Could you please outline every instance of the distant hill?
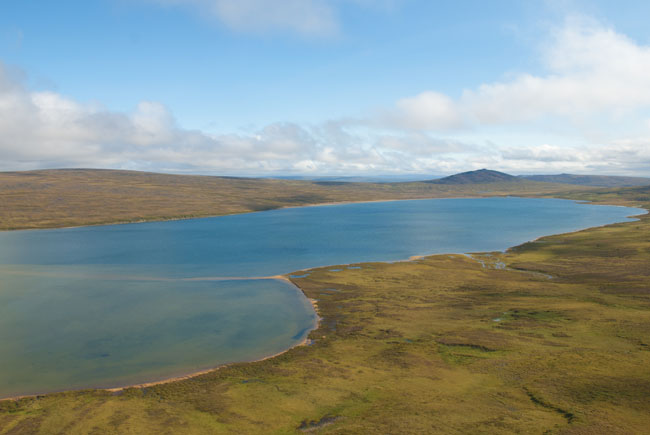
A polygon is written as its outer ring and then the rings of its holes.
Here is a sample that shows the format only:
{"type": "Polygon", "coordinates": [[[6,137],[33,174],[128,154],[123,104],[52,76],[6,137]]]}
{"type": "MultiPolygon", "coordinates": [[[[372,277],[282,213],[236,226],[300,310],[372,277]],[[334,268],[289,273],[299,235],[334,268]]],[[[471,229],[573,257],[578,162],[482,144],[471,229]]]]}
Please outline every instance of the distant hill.
{"type": "Polygon", "coordinates": [[[595,187],[623,187],[650,186],[650,178],[638,177],[614,176],[586,175],[567,174],[547,175],[537,175],[515,176],[505,173],[497,171],[485,169],[463,172],[442,178],[424,181],[427,183],[445,185],[458,185],[523,182],[527,180],[531,181],[548,183],[577,185],[595,187]]]}
{"type": "Polygon", "coordinates": [[[438,179],[426,181],[428,183],[437,184],[452,185],[475,184],[495,183],[512,182],[518,182],[523,181],[518,177],[493,170],[481,169],[480,170],[470,171],[457,174],[438,179]]]}
{"type": "Polygon", "coordinates": [[[636,177],[614,176],[585,175],[565,174],[558,174],[556,175],[538,175],[520,176],[528,180],[546,182],[559,183],[599,187],[624,187],[643,186],[650,185],[650,178],[636,177]]]}

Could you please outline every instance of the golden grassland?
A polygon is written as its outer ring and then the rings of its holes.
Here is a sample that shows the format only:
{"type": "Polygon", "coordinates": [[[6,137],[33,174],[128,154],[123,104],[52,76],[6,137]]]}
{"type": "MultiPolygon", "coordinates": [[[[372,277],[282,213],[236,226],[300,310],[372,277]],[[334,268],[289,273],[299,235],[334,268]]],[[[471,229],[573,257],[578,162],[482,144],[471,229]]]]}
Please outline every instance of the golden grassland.
{"type": "MultiPolygon", "coordinates": [[[[408,183],[349,183],[175,175],[129,171],[70,169],[15,172],[0,172],[0,230],[65,227],[74,226],[205,217],[323,203],[467,196],[523,195],[551,193],[566,190],[567,185],[529,181],[468,185],[438,185],[424,182],[408,183]]],[[[589,189],[571,185],[571,189],[589,189]]]]}
{"type": "MultiPolygon", "coordinates": [[[[311,270],[308,277],[291,279],[311,298],[317,300],[322,322],[310,335],[313,344],[292,349],[277,357],[260,362],[235,364],[191,379],[143,388],[130,388],[117,393],[93,390],[62,393],[0,402],[0,434],[38,433],[193,434],[222,433],[552,433],[585,434],[647,433],[650,417],[650,218],[644,215],[637,221],[542,238],[501,253],[462,255],[436,255],[408,262],[359,264],[361,269],[332,266],[311,270]]],[[[584,200],[650,207],[650,187],[571,194],[584,200]]]]}

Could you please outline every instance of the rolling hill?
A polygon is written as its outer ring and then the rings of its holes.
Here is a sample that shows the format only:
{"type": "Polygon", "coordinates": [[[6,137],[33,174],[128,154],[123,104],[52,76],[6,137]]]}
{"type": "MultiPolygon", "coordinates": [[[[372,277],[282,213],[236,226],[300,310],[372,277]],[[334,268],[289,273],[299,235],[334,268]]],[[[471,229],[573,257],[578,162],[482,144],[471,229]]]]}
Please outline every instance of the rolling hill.
{"type": "Polygon", "coordinates": [[[429,183],[434,184],[453,185],[478,184],[512,182],[516,183],[522,180],[518,177],[501,172],[485,169],[479,169],[481,170],[470,171],[457,174],[438,179],[426,181],[429,183]]]}

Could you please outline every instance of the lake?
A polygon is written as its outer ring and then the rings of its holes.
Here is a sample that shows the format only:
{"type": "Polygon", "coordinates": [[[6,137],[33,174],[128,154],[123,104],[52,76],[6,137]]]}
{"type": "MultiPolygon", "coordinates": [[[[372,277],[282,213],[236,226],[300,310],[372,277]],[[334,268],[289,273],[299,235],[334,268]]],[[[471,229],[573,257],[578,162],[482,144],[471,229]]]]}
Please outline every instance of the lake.
{"type": "Polygon", "coordinates": [[[557,199],[489,198],[394,201],[295,208],[203,219],[49,230],[0,232],[0,397],[93,387],[115,387],[173,377],[237,361],[247,361],[278,353],[303,341],[318,319],[306,297],[290,283],[267,277],[318,266],[365,262],[402,260],[414,255],[498,251],[542,236],[630,220],[629,216],[646,212],[640,209],[585,204],[557,199]]]}

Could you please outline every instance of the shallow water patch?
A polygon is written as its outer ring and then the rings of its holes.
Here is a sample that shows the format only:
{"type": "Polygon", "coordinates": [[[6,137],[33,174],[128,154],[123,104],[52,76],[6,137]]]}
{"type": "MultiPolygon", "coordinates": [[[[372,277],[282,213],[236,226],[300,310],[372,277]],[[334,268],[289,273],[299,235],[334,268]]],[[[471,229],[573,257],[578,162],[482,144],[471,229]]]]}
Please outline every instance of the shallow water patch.
{"type": "Polygon", "coordinates": [[[254,360],[283,351],[289,346],[303,341],[316,322],[316,317],[308,300],[291,284],[277,280],[241,280],[217,282],[133,281],[98,281],[70,278],[49,278],[46,282],[34,277],[19,275],[4,275],[12,277],[0,282],[0,397],[89,387],[117,387],[130,384],[148,382],[195,372],[230,362],[254,360]]]}

